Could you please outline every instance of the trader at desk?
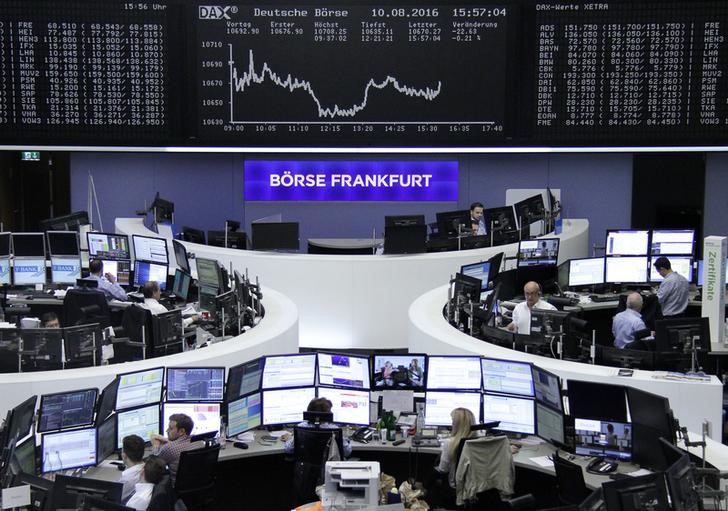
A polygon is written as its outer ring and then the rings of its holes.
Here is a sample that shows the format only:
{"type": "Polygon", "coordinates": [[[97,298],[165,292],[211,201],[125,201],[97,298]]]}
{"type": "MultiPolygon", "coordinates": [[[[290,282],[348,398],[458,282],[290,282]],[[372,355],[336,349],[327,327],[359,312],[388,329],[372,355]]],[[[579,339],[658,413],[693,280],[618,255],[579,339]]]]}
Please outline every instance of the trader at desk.
{"type": "Polygon", "coordinates": [[[486,228],[483,217],[484,205],[480,202],[473,202],[470,206],[471,226],[473,236],[474,235],[478,235],[478,236],[487,234],[486,228]]]}
{"type": "Polygon", "coordinates": [[[640,313],[643,306],[643,298],[638,292],[632,292],[627,296],[626,303],[626,309],[613,317],[612,331],[614,338],[614,347],[621,349],[628,348],[632,349],[637,336],[640,331],[645,332],[647,328],[640,313]]]}
{"type": "MultiPolygon", "coordinates": [[[[159,302],[161,295],[161,290],[157,281],[148,281],[143,286],[142,291],[144,298],[144,307],[150,310],[152,314],[156,315],[169,311],[166,307],[159,302]]],[[[198,320],[198,315],[194,315],[183,319],[183,327],[186,328],[198,320]]]]}
{"type": "MultiPolygon", "coordinates": [[[[312,412],[331,413],[332,403],[328,398],[320,397],[311,400],[307,408],[307,412],[312,412]]],[[[287,454],[292,454],[295,448],[293,435],[287,433],[280,439],[285,440],[285,447],[284,449],[287,454]]],[[[350,440],[347,438],[343,438],[343,446],[344,450],[343,457],[348,458],[351,454],[352,449],[350,440]]],[[[339,429],[339,425],[326,422],[322,422],[318,427],[322,429],[339,429]]],[[[297,424],[297,428],[311,428],[316,427],[307,421],[304,421],[297,424]]]]}
{"type": "Polygon", "coordinates": [[[89,263],[89,268],[90,274],[88,278],[98,281],[98,289],[104,293],[109,301],[110,300],[114,299],[125,302],[128,301],[126,293],[122,287],[117,284],[114,276],[110,273],[103,274],[103,264],[101,260],[97,259],[92,259],[89,263]]]}
{"type": "Polygon", "coordinates": [[[653,264],[656,270],[663,278],[657,293],[663,316],[666,318],[682,316],[688,306],[689,296],[689,283],[684,277],[671,269],[671,264],[668,258],[661,256],[653,264]]]}
{"type": "Polygon", "coordinates": [[[508,330],[521,334],[530,334],[531,314],[531,309],[556,310],[556,307],[546,301],[541,299],[541,287],[537,282],[531,281],[524,284],[524,293],[525,301],[517,304],[513,310],[512,317],[513,321],[507,326],[508,330]]]}
{"type": "Polygon", "coordinates": [[[173,485],[175,480],[180,458],[182,452],[204,447],[204,442],[191,442],[190,432],[194,429],[194,423],[191,417],[185,414],[172,414],[169,418],[167,430],[167,438],[157,434],[152,434],[150,438],[153,448],[153,453],[158,456],[168,465],[170,473],[170,479],[173,485]]]}

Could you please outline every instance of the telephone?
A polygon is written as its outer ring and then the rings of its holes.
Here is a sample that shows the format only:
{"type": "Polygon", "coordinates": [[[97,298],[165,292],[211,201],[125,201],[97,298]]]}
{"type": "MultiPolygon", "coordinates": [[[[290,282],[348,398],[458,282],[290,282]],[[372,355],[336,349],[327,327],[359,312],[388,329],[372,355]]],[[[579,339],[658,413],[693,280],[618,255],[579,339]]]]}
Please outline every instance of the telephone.
{"type": "Polygon", "coordinates": [[[367,426],[364,426],[359,428],[352,434],[351,439],[358,442],[363,443],[368,443],[372,440],[373,433],[372,429],[367,426]]]}

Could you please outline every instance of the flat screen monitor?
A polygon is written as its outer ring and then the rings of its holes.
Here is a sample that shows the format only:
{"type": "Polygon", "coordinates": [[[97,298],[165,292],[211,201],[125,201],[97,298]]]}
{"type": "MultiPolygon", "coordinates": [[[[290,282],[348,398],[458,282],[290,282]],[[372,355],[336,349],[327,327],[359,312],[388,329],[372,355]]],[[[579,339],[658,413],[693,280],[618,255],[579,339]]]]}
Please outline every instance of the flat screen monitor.
{"type": "Polygon", "coordinates": [[[607,230],[605,252],[607,256],[644,256],[648,255],[649,230],[607,230]]]}
{"type": "Polygon", "coordinates": [[[130,260],[113,260],[105,259],[102,260],[103,268],[103,272],[112,274],[117,282],[120,286],[128,286],[132,283],[131,278],[131,273],[132,269],[130,260]]]}
{"type": "Polygon", "coordinates": [[[152,316],[152,339],[154,347],[161,347],[176,344],[182,342],[183,330],[183,321],[180,309],[176,309],[161,313],[152,316]]]}
{"type": "Polygon", "coordinates": [[[116,405],[118,383],[120,382],[118,378],[114,378],[114,380],[107,385],[102,391],[99,397],[96,415],[96,424],[97,426],[113,413],[116,405]]]}
{"type": "Polygon", "coordinates": [[[47,231],[46,233],[48,245],[48,251],[51,256],[80,256],[78,232],[74,231],[47,231]]]}
{"type": "Polygon", "coordinates": [[[211,286],[200,284],[198,287],[198,297],[199,305],[200,309],[208,311],[212,313],[216,310],[216,306],[215,299],[218,294],[218,288],[215,286],[211,286]]]}
{"type": "Polygon", "coordinates": [[[446,236],[450,237],[457,236],[464,231],[469,232],[471,231],[472,227],[470,211],[467,209],[465,210],[461,210],[436,213],[436,220],[438,227],[438,232],[440,236],[446,236]]]}
{"type": "Polygon", "coordinates": [[[6,424],[7,432],[7,437],[8,443],[13,440],[22,440],[30,433],[34,418],[37,396],[34,395],[18,405],[11,410],[10,421],[6,424]]]}
{"type": "Polygon", "coordinates": [[[538,194],[515,203],[513,206],[521,228],[534,222],[542,220],[545,218],[545,207],[542,194],[538,194]]]}
{"type": "Polygon", "coordinates": [[[165,290],[166,286],[168,271],[168,266],[165,264],[161,264],[139,260],[134,260],[134,280],[133,285],[142,287],[146,282],[155,281],[158,283],[161,290],[165,290]]]}
{"type": "Polygon", "coordinates": [[[273,389],[289,387],[301,387],[314,385],[315,377],[316,354],[296,354],[294,355],[268,356],[265,360],[262,382],[262,389],[273,389]]]}
{"type": "Polygon", "coordinates": [[[474,263],[461,266],[459,274],[461,274],[481,281],[481,293],[489,289],[490,260],[482,262],[474,263]]]}
{"type": "Polygon", "coordinates": [[[141,371],[122,374],[118,376],[119,381],[117,391],[116,410],[121,410],[159,402],[161,401],[162,390],[164,379],[164,368],[160,367],[141,371]]]}
{"type": "Polygon", "coordinates": [[[79,509],[83,506],[86,499],[90,500],[96,498],[115,503],[120,503],[123,489],[122,483],[84,477],[80,477],[66,476],[58,474],[55,478],[54,485],[50,496],[51,504],[49,509],[79,509]]]}
{"type": "Polygon", "coordinates": [[[318,397],[328,398],[332,403],[332,408],[333,418],[335,423],[360,425],[370,425],[370,395],[369,390],[362,390],[331,388],[318,388],[318,397]]]}
{"type": "Polygon", "coordinates": [[[307,409],[309,402],[316,397],[316,391],[315,387],[304,387],[300,388],[279,390],[263,390],[262,395],[263,425],[295,424],[303,420],[303,411],[307,409]]]}
{"type": "Polygon", "coordinates": [[[176,262],[178,267],[187,274],[191,274],[191,269],[188,257],[187,252],[183,244],[177,240],[173,240],[173,245],[176,262]]]}
{"type": "Polygon", "coordinates": [[[41,397],[37,432],[45,432],[84,426],[93,424],[94,414],[98,389],[92,388],[75,391],[41,395],[41,397]]]}
{"type": "Polygon", "coordinates": [[[13,251],[14,257],[40,258],[45,259],[46,254],[45,249],[44,237],[43,233],[11,233],[13,251]]]}
{"type": "Polygon", "coordinates": [[[213,246],[224,247],[236,249],[247,249],[247,234],[244,232],[227,232],[223,230],[210,230],[208,233],[208,245],[213,246]]]}
{"type": "Polygon", "coordinates": [[[481,390],[481,370],[480,357],[474,356],[429,356],[428,361],[427,390],[447,389],[460,390],[481,390]]]}
{"type": "Polygon", "coordinates": [[[101,462],[113,454],[117,449],[117,416],[111,416],[97,426],[97,454],[98,462],[101,462]]]}
{"type": "Polygon", "coordinates": [[[226,395],[228,402],[254,392],[258,392],[260,388],[265,358],[260,358],[255,360],[243,363],[229,368],[228,373],[226,395]]]}
{"type": "Polygon", "coordinates": [[[627,408],[625,390],[624,386],[577,380],[567,380],[567,385],[569,409],[569,416],[588,419],[623,422],[627,422],[627,408]]]}
{"type": "Polygon", "coordinates": [[[132,235],[132,239],[134,248],[134,259],[153,262],[166,265],[169,264],[167,248],[167,242],[165,238],[150,237],[137,235],[132,235]]]}
{"type": "Polygon", "coordinates": [[[655,343],[657,351],[665,353],[669,352],[676,353],[690,353],[694,344],[697,351],[709,352],[711,349],[711,342],[709,324],[709,318],[703,317],[687,317],[683,318],[675,318],[659,320],[655,321],[655,343]]]}
{"type": "Polygon", "coordinates": [[[11,277],[11,273],[10,258],[8,257],[0,257],[0,285],[10,285],[12,281],[11,277]]]}
{"type": "Polygon", "coordinates": [[[121,411],[116,414],[117,423],[116,448],[121,450],[124,437],[134,434],[139,436],[146,442],[150,442],[152,434],[158,434],[160,429],[160,407],[158,403],[121,411]]]}
{"type": "Polygon", "coordinates": [[[257,250],[299,251],[299,226],[298,222],[274,222],[270,223],[251,223],[253,248],[257,250]]]}
{"type": "Polygon", "coordinates": [[[632,456],[632,429],[630,423],[613,421],[603,421],[595,419],[584,419],[576,415],[574,419],[575,439],[575,453],[580,455],[597,456],[628,461],[632,456]]]}
{"type": "MultiPolygon", "coordinates": [[[[670,256],[669,259],[672,271],[676,272],[685,278],[688,282],[693,283],[693,271],[692,258],[689,256],[670,256]]],[[[662,282],[663,278],[657,271],[653,264],[657,259],[657,257],[651,257],[649,264],[650,269],[649,280],[651,282],[662,282]]]]}
{"type": "Polygon", "coordinates": [[[574,287],[600,285],[604,283],[605,265],[605,257],[597,257],[595,258],[575,259],[569,260],[568,279],[568,287],[574,287]]]}
{"type": "Polygon", "coordinates": [[[373,355],[372,370],[373,373],[372,384],[372,390],[392,389],[397,390],[424,390],[427,371],[427,356],[423,354],[409,354],[407,355],[373,355]]]}
{"type": "Polygon", "coordinates": [[[385,227],[392,226],[425,225],[425,219],[424,215],[393,215],[391,216],[385,216],[385,227]]]}
{"type": "Polygon", "coordinates": [[[564,425],[564,417],[563,412],[548,407],[537,401],[536,404],[536,435],[549,442],[555,441],[561,444],[565,444],[564,425]]]}
{"type": "Polygon", "coordinates": [[[476,278],[470,277],[460,273],[457,273],[451,287],[453,287],[452,295],[458,302],[463,303],[464,298],[464,303],[479,302],[482,292],[483,282],[476,278]]]}
{"type": "Polygon", "coordinates": [[[476,422],[480,422],[481,410],[481,394],[474,392],[453,392],[427,391],[425,395],[425,424],[428,426],[452,426],[451,412],[456,408],[466,408],[472,412],[476,422]]]}
{"type": "Polygon", "coordinates": [[[71,327],[67,327],[63,329],[65,354],[67,362],[77,362],[86,361],[90,365],[94,365],[94,361],[100,362],[101,358],[100,355],[103,338],[102,329],[98,323],[94,323],[71,327]]]}
{"type": "Polygon", "coordinates": [[[17,466],[17,471],[26,473],[27,474],[35,475],[37,470],[36,463],[36,441],[35,437],[30,437],[23,442],[16,445],[13,454],[13,459],[11,463],[17,466]]]}
{"type": "Polygon", "coordinates": [[[483,383],[483,390],[492,392],[534,397],[534,383],[532,373],[532,365],[527,362],[521,362],[486,358],[482,358],[481,363],[483,383]]]}
{"type": "Polygon", "coordinates": [[[192,280],[191,275],[179,269],[176,269],[175,272],[172,290],[173,294],[186,302],[188,299],[189,291],[192,280]]]}
{"type": "Polygon", "coordinates": [[[55,284],[75,284],[77,279],[81,278],[81,259],[77,257],[71,257],[51,256],[50,260],[51,264],[51,282],[55,284]]]}
{"type": "Polygon", "coordinates": [[[189,242],[201,244],[205,244],[205,231],[186,226],[182,226],[182,235],[184,240],[189,242]]]}
{"type": "Polygon", "coordinates": [[[249,430],[257,428],[262,425],[262,410],[261,395],[259,391],[255,393],[229,401],[227,407],[227,432],[228,436],[234,436],[249,430]]]}
{"type": "Polygon", "coordinates": [[[96,437],[96,428],[86,428],[82,429],[55,433],[47,433],[41,436],[41,472],[46,473],[75,468],[91,466],[97,464],[96,437]]]}
{"type": "MultiPolygon", "coordinates": [[[[34,363],[41,369],[62,369],[63,347],[63,333],[62,329],[56,328],[38,328],[36,329],[19,329],[20,336],[23,342],[23,351],[31,354],[27,362],[30,366],[34,363]]],[[[25,357],[23,362],[26,363],[25,357]]]]}
{"type": "Polygon", "coordinates": [[[544,338],[560,335],[566,333],[568,329],[568,322],[571,312],[545,309],[534,309],[531,311],[530,334],[533,338],[539,337],[544,338]]]}
{"type": "Polygon", "coordinates": [[[406,225],[402,226],[396,225],[385,227],[384,242],[384,246],[383,250],[384,254],[403,254],[422,253],[426,252],[426,225],[406,225]]]}
{"type": "MultiPolygon", "coordinates": [[[[698,261],[697,284],[699,286],[703,286],[704,280],[704,261],[702,259],[698,261]]],[[[726,272],[725,284],[728,286],[728,270],[726,272]]],[[[728,259],[726,259],[726,265],[728,269],[728,259]]]]}
{"type": "Polygon", "coordinates": [[[192,401],[196,402],[207,401],[223,401],[224,395],[225,367],[169,367],[166,371],[166,386],[167,392],[166,397],[167,401],[192,401]]]}
{"type": "Polygon", "coordinates": [[[537,366],[533,365],[532,370],[533,380],[535,393],[535,397],[538,403],[542,403],[555,409],[561,411],[563,410],[563,404],[561,390],[561,379],[556,375],[537,366]]]}
{"type": "Polygon", "coordinates": [[[131,254],[129,240],[128,236],[124,234],[105,233],[95,232],[88,232],[87,236],[89,256],[101,259],[110,259],[115,260],[120,259],[131,260],[131,254]]]}
{"type": "Polygon", "coordinates": [[[216,288],[220,290],[223,289],[223,285],[220,267],[216,260],[201,258],[195,258],[197,269],[197,277],[199,284],[216,288]]]}
{"type": "Polygon", "coordinates": [[[697,491],[698,485],[689,457],[686,453],[664,471],[673,511],[698,511],[703,509],[702,498],[697,491]]]}
{"type": "Polygon", "coordinates": [[[605,482],[602,487],[606,509],[610,511],[636,511],[640,510],[659,511],[669,511],[670,507],[668,501],[664,476],[662,472],[605,482]]]}
{"type": "Polygon", "coordinates": [[[11,236],[11,232],[0,232],[0,258],[9,257],[11,254],[11,242],[10,244],[11,236]]]}
{"type": "Polygon", "coordinates": [[[516,222],[513,206],[503,206],[501,207],[485,209],[483,213],[483,217],[486,225],[487,232],[492,233],[500,231],[504,232],[515,231],[518,229],[516,222]]]}
{"type": "Polygon", "coordinates": [[[635,257],[625,256],[627,257],[607,257],[605,264],[605,283],[646,283],[648,275],[648,258],[639,256],[635,257]]]}
{"type": "Polygon", "coordinates": [[[692,256],[694,252],[694,245],[695,229],[654,229],[652,232],[650,246],[650,254],[655,255],[681,255],[692,256]]]}
{"type": "Polygon", "coordinates": [[[181,413],[190,417],[193,421],[193,428],[190,435],[200,435],[206,433],[219,432],[221,424],[221,407],[220,403],[197,403],[187,402],[185,403],[164,403],[163,408],[163,416],[162,429],[166,429],[171,415],[181,413]]]}
{"type": "Polygon", "coordinates": [[[46,283],[46,271],[45,258],[32,258],[26,257],[20,258],[16,256],[13,263],[13,284],[16,286],[33,285],[40,284],[42,285],[46,283]]]}
{"type": "Polygon", "coordinates": [[[318,384],[328,386],[338,386],[359,389],[370,389],[370,378],[369,361],[368,357],[339,354],[323,353],[318,353],[317,365],[318,369],[318,384]]]}
{"type": "Polygon", "coordinates": [[[536,433],[535,409],[535,401],[532,399],[521,397],[491,394],[487,393],[483,395],[483,422],[499,421],[500,423],[497,429],[504,432],[533,435],[536,433]]]}
{"type": "Polygon", "coordinates": [[[519,242],[518,257],[518,267],[531,266],[556,266],[558,258],[559,238],[545,239],[542,238],[533,240],[523,240],[519,242]]]}

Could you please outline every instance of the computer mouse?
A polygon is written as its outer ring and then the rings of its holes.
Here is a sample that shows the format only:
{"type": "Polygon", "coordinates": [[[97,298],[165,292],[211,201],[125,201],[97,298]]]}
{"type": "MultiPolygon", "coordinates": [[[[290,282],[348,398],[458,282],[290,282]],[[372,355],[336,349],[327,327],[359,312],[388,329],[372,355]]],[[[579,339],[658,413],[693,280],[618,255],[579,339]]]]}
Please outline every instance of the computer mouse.
{"type": "Polygon", "coordinates": [[[233,446],[237,448],[244,449],[248,449],[249,447],[249,445],[247,443],[238,441],[233,443],[233,446]]]}

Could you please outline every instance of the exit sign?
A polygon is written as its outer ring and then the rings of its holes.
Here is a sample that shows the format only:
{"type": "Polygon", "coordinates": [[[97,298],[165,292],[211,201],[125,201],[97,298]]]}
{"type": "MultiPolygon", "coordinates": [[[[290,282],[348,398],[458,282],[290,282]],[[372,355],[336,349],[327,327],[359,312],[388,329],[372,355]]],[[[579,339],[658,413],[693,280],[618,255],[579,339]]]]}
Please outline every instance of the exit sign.
{"type": "Polygon", "coordinates": [[[21,154],[21,161],[40,161],[40,151],[22,151],[21,154]]]}

